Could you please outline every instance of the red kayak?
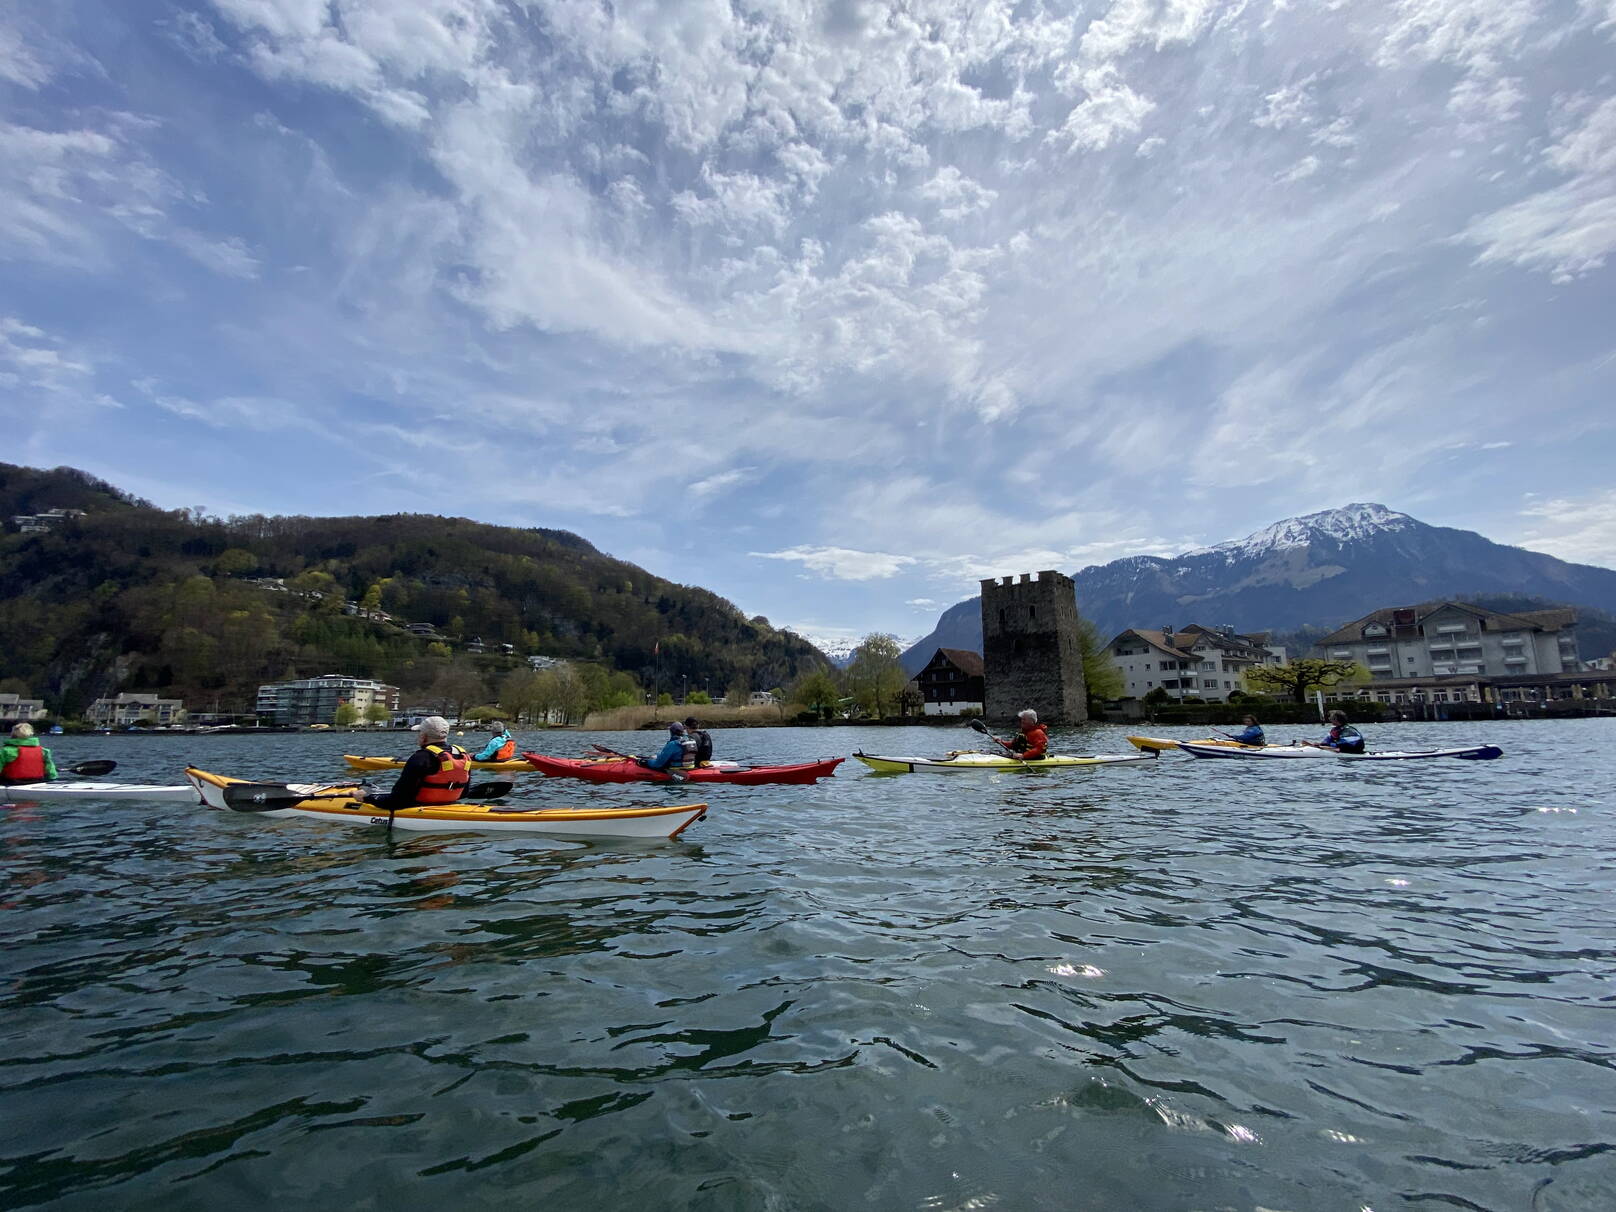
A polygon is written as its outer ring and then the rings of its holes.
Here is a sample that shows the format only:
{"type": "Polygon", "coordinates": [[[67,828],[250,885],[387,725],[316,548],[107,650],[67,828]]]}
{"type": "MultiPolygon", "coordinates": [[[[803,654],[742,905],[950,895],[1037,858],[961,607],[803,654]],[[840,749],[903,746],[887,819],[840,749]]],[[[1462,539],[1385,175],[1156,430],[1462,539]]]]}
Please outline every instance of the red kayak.
{"type": "MultiPolygon", "coordinates": [[[[687,781],[751,785],[766,784],[807,784],[832,775],[844,758],[830,758],[806,763],[771,766],[734,767],[709,766],[679,771],[687,781]]],[[[675,781],[666,772],[648,769],[631,759],[606,760],[553,757],[535,753],[524,753],[524,758],[539,772],[551,777],[568,777],[607,783],[675,781]]]]}

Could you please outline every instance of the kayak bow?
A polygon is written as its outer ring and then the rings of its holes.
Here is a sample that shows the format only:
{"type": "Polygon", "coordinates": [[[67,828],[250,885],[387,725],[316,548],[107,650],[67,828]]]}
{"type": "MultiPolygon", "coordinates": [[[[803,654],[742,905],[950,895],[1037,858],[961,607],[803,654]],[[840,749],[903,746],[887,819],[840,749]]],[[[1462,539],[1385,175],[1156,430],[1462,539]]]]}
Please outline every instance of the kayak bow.
{"type": "Polygon", "coordinates": [[[870,755],[856,751],[854,757],[877,772],[886,773],[1013,770],[1035,770],[1049,768],[1087,767],[1148,762],[1155,760],[1155,754],[1092,755],[1086,756],[1051,755],[1042,759],[1026,760],[1005,755],[969,752],[952,754],[945,758],[870,755]]]}
{"type": "Polygon", "coordinates": [[[1178,742],[1178,748],[1197,757],[1252,760],[1330,758],[1345,762],[1408,760],[1443,758],[1471,760],[1492,760],[1502,756],[1502,750],[1495,746],[1483,745],[1416,751],[1390,751],[1356,754],[1340,753],[1332,749],[1313,746],[1285,746],[1271,745],[1260,748],[1210,746],[1195,742],[1178,742]]]}
{"type": "Polygon", "coordinates": [[[50,781],[37,783],[0,786],[0,804],[54,800],[84,799],[91,800],[126,799],[169,802],[196,802],[197,792],[189,785],[147,785],[83,781],[50,781]]]}
{"type": "Polygon", "coordinates": [[[548,776],[577,778],[593,782],[610,783],[683,781],[748,785],[775,784],[806,784],[833,775],[837,766],[846,759],[836,758],[787,765],[743,767],[703,766],[679,770],[680,780],[663,771],[649,769],[630,759],[606,760],[553,757],[535,753],[523,754],[533,768],[548,776]]]}

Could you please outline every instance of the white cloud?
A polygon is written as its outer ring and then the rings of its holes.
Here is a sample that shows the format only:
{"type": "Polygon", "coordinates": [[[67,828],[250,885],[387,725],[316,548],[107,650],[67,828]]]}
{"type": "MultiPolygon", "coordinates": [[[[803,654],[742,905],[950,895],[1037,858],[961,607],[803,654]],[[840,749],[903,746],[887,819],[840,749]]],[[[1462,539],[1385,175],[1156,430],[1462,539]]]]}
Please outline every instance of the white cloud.
{"type": "Polygon", "coordinates": [[[1570,561],[1616,568],[1616,489],[1607,489],[1591,496],[1579,498],[1561,498],[1535,502],[1521,511],[1526,521],[1519,537],[1513,541],[1521,546],[1551,554],[1570,561]]]}
{"type": "Polygon", "coordinates": [[[689,494],[698,498],[704,498],[715,495],[731,488],[754,481],[759,473],[753,467],[740,467],[713,474],[691,483],[686,490],[689,494]]]}
{"type": "Polygon", "coordinates": [[[749,552],[749,556],[800,563],[810,571],[835,580],[858,581],[889,578],[918,562],[914,557],[879,552],[863,551],[840,547],[803,545],[773,552],[749,552]]]}
{"type": "Polygon", "coordinates": [[[93,358],[83,351],[69,348],[62,339],[12,316],[0,315],[0,390],[23,407],[33,410],[44,406],[52,410],[70,410],[79,405],[120,408],[120,402],[96,388],[97,372],[93,358]]]}

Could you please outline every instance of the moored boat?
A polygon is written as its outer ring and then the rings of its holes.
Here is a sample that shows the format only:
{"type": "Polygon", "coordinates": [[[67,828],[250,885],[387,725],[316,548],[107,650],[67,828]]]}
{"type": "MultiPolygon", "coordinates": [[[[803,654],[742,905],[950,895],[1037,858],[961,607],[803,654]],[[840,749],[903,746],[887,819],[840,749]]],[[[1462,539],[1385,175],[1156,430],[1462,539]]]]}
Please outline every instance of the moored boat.
{"type": "MultiPolygon", "coordinates": [[[[388,757],[350,755],[344,754],[343,760],[351,770],[362,772],[374,772],[401,769],[405,763],[405,759],[388,757]]],[[[518,758],[501,761],[471,761],[471,770],[512,774],[532,772],[533,768],[525,759],[518,758]]]]}
{"type": "Polygon", "coordinates": [[[1247,759],[1253,760],[1326,758],[1344,762],[1410,760],[1444,758],[1468,760],[1492,760],[1502,756],[1502,750],[1496,746],[1480,745],[1417,751],[1389,751],[1352,754],[1317,746],[1288,746],[1270,745],[1259,748],[1239,746],[1233,748],[1207,745],[1196,742],[1178,742],[1178,748],[1200,758],[1247,759]]]}
{"type": "Polygon", "coordinates": [[[834,774],[836,767],[846,759],[837,757],[796,764],[742,767],[713,765],[678,770],[676,775],[646,768],[631,758],[605,759],[582,759],[555,757],[534,753],[523,754],[533,769],[552,777],[567,777],[603,783],[654,782],[674,782],[683,781],[747,785],[778,784],[806,784],[834,774]]]}
{"type": "Polygon", "coordinates": [[[941,758],[869,755],[860,751],[852,755],[873,770],[883,773],[974,771],[1008,771],[1132,764],[1155,761],[1155,753],[1080,756],[1053,755],[1040,759],[1028,760],[1006,755],[975,752],[956,752],[941,758]]]}
{"type": "Polygon", "coordinates": [[[277,784],[264,797],[264,808],[251,803],[255,788],[268,786],[188,767],[185,775],[206,806],[275,818],[300,817],[358,825],[377,825],[415,831],[466,831],[523,832],[582,838],[674,839],[706,814],[707,804],[641,805],[618,808],[583,808],[545,809],[484,803],[460,803],[409,808],[390,813],[363,802],[358,785],[277,784]],[[237,787],[240,800],[232,805],[229,789],[237,787]],[[287,798],[289,792],[303,798],[287,798]]]}
{"type": "Polygon", "coordinates": [[[99,800],[127,799],[166,802],[195,802],[198,794],[190,784],[174,785],[149,785],[103,782],[55,780],[46,782],[0,786],[0,804],[72,799],[99,800]]]}

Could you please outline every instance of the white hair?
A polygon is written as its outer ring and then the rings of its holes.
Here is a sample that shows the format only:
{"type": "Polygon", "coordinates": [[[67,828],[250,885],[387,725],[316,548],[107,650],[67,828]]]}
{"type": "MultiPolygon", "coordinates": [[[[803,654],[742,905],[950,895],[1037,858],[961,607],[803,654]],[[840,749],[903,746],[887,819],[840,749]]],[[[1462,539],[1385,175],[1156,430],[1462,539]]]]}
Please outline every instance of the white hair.
{"type": "Polygon", "coordinates": [[[1029,720],[1036,723],[1038,718],[1036,712],[1031,709],[1024,709],[1018,713],[1018,720],[1029,720]]]}
{"type": "Polygon", "coordinates": [[[11,736],[14,738],[23,739],[30,738],[35,736],[35,731],[30,723],[22,722],[13,726],[11,730],[11,736]]]}

